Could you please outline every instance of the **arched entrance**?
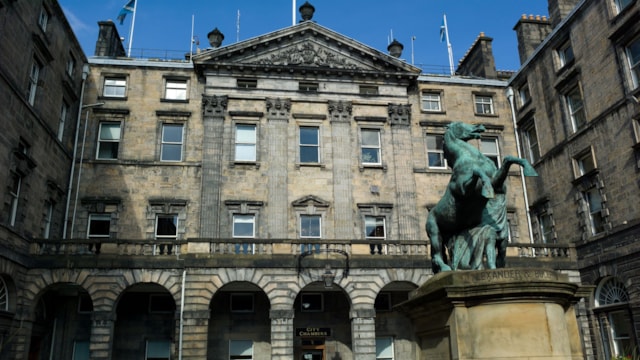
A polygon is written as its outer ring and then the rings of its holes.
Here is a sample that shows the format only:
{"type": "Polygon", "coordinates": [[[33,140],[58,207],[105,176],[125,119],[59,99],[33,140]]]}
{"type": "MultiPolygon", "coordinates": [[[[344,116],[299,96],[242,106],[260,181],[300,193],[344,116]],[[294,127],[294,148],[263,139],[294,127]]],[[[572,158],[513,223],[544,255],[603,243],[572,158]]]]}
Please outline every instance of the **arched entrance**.
{"type": "Polygon", "coordinates": [[[89,339],[91,331],[91,314],[93,310],[93,305],[90,297],[86,290],[75,284],[65,284],[54,284],[48,288],[37,298],[33,316],[34,320],[32,328],[29,352],[29,359],[38,359],[64,358],[80,360],[89,358],[89,339]]]}
{"type": "Polygon", "coordinates": [[[349,313],[351,306],[349,299],[342,289],[335,285],[327,288],[323,282],[314,282],[305,287],[298,295],[294,303],[294,360],[317,360],[348,359],[352,358],[352,344],[351,325],[349,313]]]}
{"type": "Polygon", "coordinates": [[[217,291],[210,304],[210,317],[208,335],[207,359],[270,359],[271,351],[271,323],[269,318],[270,302],[263,290],[254,284],[247,282],[238,281],[227,284],[217,291]]]}
{"type": "Polygon", "coordinates": [[[126,290],[121,296],[116,307],[116,319],[114,329],[113,351],[112,359],[120,359],[169,360],[174,350],[175,319],[176,305],[173,297],[165,288],[157,284],[149,283],[135,284],[126,290]]]}
{"type": "Polygon", "coordinates": [[[403,313],[397,310],[393,307],[409,299],[409,292],[417,288],[413,283],[399,281],[388,284],[377,294],[375,302],[376,317],[375,320],[376,344],[376,358],[395,359],[416,358],[415,333],[410,319],[403,313]]]}

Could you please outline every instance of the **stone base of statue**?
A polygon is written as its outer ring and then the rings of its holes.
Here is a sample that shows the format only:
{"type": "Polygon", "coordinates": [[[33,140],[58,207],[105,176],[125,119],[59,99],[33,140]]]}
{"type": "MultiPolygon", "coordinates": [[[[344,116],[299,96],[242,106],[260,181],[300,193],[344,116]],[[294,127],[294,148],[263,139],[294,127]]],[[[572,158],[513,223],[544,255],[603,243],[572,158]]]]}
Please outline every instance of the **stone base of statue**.
{"type": "Polygon", "coordinates": [[[505,359],[549,360],[553,359],[580,360],[584,359],[574,305],[588,294],[593,289],[568,282],[566,275],[550,270],[536,269],[503,269],[492,270],[460,271],[441,272],[413,292],[408,300],[398,306],[399,310],[406,312],[413,322],[419,346],[419,360],[460,360],[505,359]]]}

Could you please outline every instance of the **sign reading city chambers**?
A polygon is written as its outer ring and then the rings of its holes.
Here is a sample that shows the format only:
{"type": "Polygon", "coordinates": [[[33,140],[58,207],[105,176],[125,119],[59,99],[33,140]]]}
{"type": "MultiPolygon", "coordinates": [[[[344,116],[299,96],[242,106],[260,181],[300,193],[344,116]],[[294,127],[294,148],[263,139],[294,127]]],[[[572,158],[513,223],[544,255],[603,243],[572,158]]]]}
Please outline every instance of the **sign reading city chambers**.
{"type": "Polygon", "coordinates": [[[296,328],[296,335],[300,337],[326,337],[331,336],[331,328],[308,327],[304,327],[306,328],[296,328]]]}

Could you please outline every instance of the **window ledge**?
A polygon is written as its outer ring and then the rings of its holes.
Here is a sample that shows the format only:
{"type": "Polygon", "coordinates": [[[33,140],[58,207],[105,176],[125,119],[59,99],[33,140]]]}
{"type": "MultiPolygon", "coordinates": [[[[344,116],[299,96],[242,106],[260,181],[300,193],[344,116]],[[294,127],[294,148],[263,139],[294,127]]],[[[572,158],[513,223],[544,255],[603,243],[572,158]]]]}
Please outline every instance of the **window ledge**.
{"type": "Polygon", "coordinates": [[[254,161],[234,161],[230,163],[230,168],[233,168],[237,166],[245,167],[249,167],[253,166],[257,169],[261,168],[260,167],[260,162],[254,161]]]}
{"type": "Polygon", "coordinates": [[[307,167],[313,167],[322,168],[326,168],[326,164],[324,163],[297,163],[295,164],[296,168],[307,167]]]}
{"type": "Polygon", "coordinates": [[[383,170],[385,173],[387,170],[387,165],[383,164],[360,164],[359,168],[360,172],[362,172],[366,169],[376,169],[383,170]]]}
{"type": "Polygon", "coordinates": [[[446,115],[446,111],[442,110],[438,111],[434,111],[430,110],[421,109],[421,113],[424,114],[431,114],[442,115],[446,115]]]}
{"type": "Polygon", "coordinates": [[[493,117],[497,118],[499,116],[495,113],[474,113],[475,116],[486,117],[493,117]]]}
{"type": "Polygon", "coordinates": [[[189,99],[172,99],[162,98],[161,97],[160,102],[171,103],[189,103],[189,99]]]}
{"type": "Polygon", "coordinates": [[[122,97],[112,96],[106,96],[102,95],[104,96],[98,96],[98,100],[103,100],[122,101],[127,101],[128,99],[128,97],[126,96],[122,97]]]}

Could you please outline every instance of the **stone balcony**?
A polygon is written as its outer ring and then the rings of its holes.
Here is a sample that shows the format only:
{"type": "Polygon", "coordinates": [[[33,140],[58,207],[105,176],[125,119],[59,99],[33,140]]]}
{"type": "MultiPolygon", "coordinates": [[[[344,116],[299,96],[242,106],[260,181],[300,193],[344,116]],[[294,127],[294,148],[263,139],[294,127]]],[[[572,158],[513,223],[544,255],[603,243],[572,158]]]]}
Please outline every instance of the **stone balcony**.
{"type": "MultiPolygon", "coordinates": [[[[391,240],[381,241],[359,240],[297,239],[211,239],[198,238],[181,240],[81,239],[34,239],[30,247],[30,255],[35,263],[43,262],[50,266],[68,266],[70,260],[76,266],[120,267],[124,266],[179,267],[186,266],[209,267],[229,266],[256,267],[283,267],[296,266],[301,258],[320,263],[327,260],[339,262],[346,258],[351,267],[400,267],[425,266],[430,268],[429,244],[427,240],[391,240]],[[178,265],[175,260],[182,260],[178,265]]],[[[507,267],[539,266],[556,269],[574,269],[576,262],[575,246],[570,244],[509,244],[507,252],[507,267]]]]}

